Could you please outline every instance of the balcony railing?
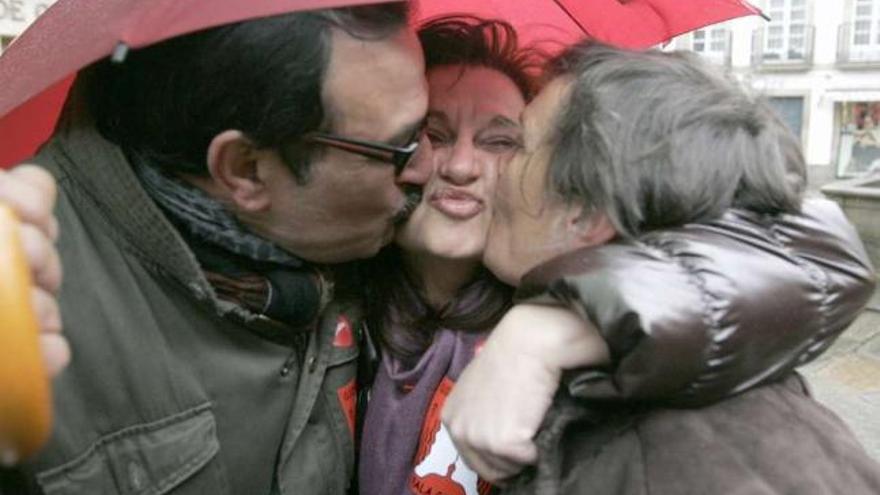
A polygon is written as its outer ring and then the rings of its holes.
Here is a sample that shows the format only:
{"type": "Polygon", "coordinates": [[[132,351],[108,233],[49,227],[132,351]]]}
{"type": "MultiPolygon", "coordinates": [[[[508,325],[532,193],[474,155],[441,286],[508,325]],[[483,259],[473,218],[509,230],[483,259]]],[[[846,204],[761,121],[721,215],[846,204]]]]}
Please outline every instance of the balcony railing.
{"type": "Polygon", "coordinates": [[[811,25],[806,25],[803,34],[794,36],[789,32],[787,37],[781,36],[775,39],[779,40],[780,47],[769,46],[769,26],[758,28],[753,32],[752,47],[752,66],[760,68],[783,68],[804,69],[812,65],[815,33],[815,27],[811,25]]]}
{"type": "MultiPolygon", "coordinates": [[[[840,26],[838,32],[838,64],[850,65],[875,64],[880,65],[880,39],[870,39],[871,33],[867,33],[856,38],[855,27],[855,23],[845,23],[840,26]],[[862,38],[862,36],[867,36],[867,38],[862,38]]],[[[876,31],[873,36],[877,36],[876,31]]]]}

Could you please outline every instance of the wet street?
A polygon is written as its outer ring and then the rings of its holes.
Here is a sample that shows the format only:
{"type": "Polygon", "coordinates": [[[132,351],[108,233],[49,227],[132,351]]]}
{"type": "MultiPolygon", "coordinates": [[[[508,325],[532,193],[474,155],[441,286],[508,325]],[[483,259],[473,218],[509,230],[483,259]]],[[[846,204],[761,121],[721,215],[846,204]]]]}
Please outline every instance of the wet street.
{"type": "Polygon", "coordinates": [[[875,293],[869,307],[835,343],[827,352],[816,361],[800,369],[809,380],[816,398],[843,418],[874,458],[880,461],[880,293],[875,293]]]}

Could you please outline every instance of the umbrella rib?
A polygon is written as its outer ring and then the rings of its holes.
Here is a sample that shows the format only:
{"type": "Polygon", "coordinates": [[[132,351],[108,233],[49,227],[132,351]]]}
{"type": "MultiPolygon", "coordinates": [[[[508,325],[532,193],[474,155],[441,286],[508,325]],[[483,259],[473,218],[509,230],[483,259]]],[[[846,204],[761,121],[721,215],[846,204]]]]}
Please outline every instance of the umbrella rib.
{"type": "Polygon", "coordinates": [[[585,27],[569,9],[563,4],[561,0],[553,0],[562,11],[579,27],[584,34],[590,35],[589,31],[585,27]]]}
{"type": "Polygon", "coordinates": [[[729,3],[745,8],[753,12],[753,14],[757,15],[763,18],[767,21],[771,20],[769,16],[761,9],[757,7],[747,0],[730,0],[729,3]]]}

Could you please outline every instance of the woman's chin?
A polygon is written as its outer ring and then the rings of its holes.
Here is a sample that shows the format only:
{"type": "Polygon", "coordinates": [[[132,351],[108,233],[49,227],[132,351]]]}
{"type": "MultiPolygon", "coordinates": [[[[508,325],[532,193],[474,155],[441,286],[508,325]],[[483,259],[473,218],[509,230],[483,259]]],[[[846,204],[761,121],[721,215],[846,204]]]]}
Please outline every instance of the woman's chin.
{"type": "Polygon", "coordinates": [[[481,243],[477,245],[469,245],[453,242],[455,239],[444,239],[437,241],[433,241],[429,239],[421,239],[422,242],[406,242],[413,239],[402,239],[398,238],[396,244],[405,252],[439,260],[470,262],[478,264],[482,262],[483,252],[484,247],[481,243]]]}

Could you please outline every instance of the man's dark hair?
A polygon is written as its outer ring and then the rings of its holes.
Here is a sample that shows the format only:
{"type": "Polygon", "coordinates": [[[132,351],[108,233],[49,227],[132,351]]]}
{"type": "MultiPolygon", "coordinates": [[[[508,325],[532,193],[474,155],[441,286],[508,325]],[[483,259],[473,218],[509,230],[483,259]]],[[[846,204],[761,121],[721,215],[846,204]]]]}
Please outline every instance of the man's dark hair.
{"type": "Polygon", "coordinates": [[[763,213],[795,212],[799,209],[806,169],[797,141],[764,102],[751,97],[737,84],[689,53],[632,52],[586,42],[569,49],[551,64],[551,74],[573,78],[554,128],[548,133],[547,144],[552,147],[547,185],[551,192],[567,202],[582,204],[587,212],[605,211],[620,235],[635,236],[643,231],[711,219],[732,207],[763,213]]]}
{"type": "Polygon", "coordinates": [[[526,101],[531,100],[537,89],[535,76],[545,61],[543,54],[534,48],[520,45],[516,31],[513,26],[504,21],[464,15],[455,15],[432,19],[421,26],[418,33],[423,49],[427,69],[440,66],[483,67],[499,71],[516,84],[526,101]]]}
{"type": "Polygon", "coordinates": [[[322,101],[322,86],[331,57],[331,28],[338,28],[357,38],[382,39],[407,26],[408,2],[394,2],[378,5],[300,12],[231,24],[179,37],[130,53],[122,64],[106,60],[93,67],[86,76],[88,107],[100,132],[127,152],[139,153],[156,166],[170,170],[203,175],[207,173],[206,153],[211,140],[223,130],[239,129],[261,148],[277,148],[300,182],[308,178],[309,150],[298,142],[298,137],[326,125],[328,117],[322,101]]]}

